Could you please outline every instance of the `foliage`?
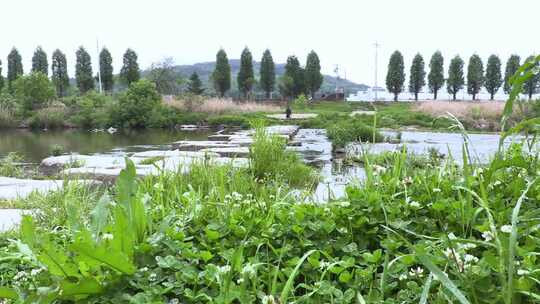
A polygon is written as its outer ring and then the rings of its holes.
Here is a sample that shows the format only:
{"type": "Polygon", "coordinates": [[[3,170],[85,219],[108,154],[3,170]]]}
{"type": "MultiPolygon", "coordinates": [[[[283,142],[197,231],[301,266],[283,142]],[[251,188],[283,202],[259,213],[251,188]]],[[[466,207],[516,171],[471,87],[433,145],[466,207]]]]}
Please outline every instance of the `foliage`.
{"type": "Polygon", "coordinates": [[[270,98],[271,93],[274,89],[275,83],[276,81],[275,66],[270,50],[266,49],[263,54],[261,61],[260,72],[260,83],[261,87],[266,94],[266,98],[270,98]]]}
{"type": "Polygon", "coordinates": [[[10,152],[6,157],[0,158],[0,176],[6,177],[21,178],[23,177],[23,171],[20,164],[23,160],[22,156],[14,152],[10,152]]]}
{"type": "Polygon", "coordinates": [[[504,80],[504,92],[507,94],[511,93],[512,85],[510,82],[511,77],[516,73],[520,66],[520,56],[514,54],[509,57],[506,64],[504,80]]]}
{"type": "Polygon", "coordinates": [[[216,55],[216,63],[215,68],[212,74],[212,78],[215,90],[218,92],[219,97],[224,97],[226,92],[230,89],[231,85],[231,68],[229,64],[226,52],[221,48],[216,55]]]}
{"type": "Polygon", "coordinates": [[[32,58],[32,72],[40,72],[44,74],[44,75],[48,75],[48,61],[46,52],[43,50],[41,46],[38,46],[35,51],[32,58]]]}
{"type": "Polygon", "coordinates": [[[58,97],[62,97],[66,96],[67,90],[69,87],[69,76],[68,74],[66,56],[58,49],[56,49],[52,56],[52,66],[51,64],[52,73],[51,80],[55,86],[58,97]]]}
{"type": "MultiPolygon", "coordinates": [[[[540,83],[540,73],[538,73],[530,77],[524,82],[523,87],[523,93],[527,95],[530,101],[532,99],[532,95],[535,94],[538,87],[540,83]]],[[[526,62],[533,62],[534,58],[534,56],[529,56],[526,60],[526,62]]],[[[540,66],[537,62],[536,65],[538,67],[540,67],[540,66]]]]}
{"type": "Polygon", "coordinates": [[[424,67],[424,62],[423,57],[418,53],[413,59],[412,66],[411,64],[410,72],[409,91],[415,95],[415,100],[418,100],[418,94],[425,85],[425,79],[426,73],[424,67]]]}
{"type": "Polygon", "coordinates": [[[52,100],[56,95],[55,89],[53,85],[46,75],[40,72],[33,72],[28,75],[20,77],[15,81],[14,85],[15,95],[25,111],[29,111],[36,108],[42,107],[52,100]]]}
{"type": "Polygon", "coordinates": [[[434,95],[434,100],[436,100],[438,91],[443,87],[445,81],[444,74],[444,59],[440,51],[436,51],[431,57],[429,65],[430,71],[428,75],[428,85],[431,91],[434,95]]]}
{"type": "Polygon", "coordinates": [[[293,102],[293,106],[296,108],[301,109],[301,110],[306,108],[308,104],[308,100],[304,94],[300,94],[293,102]]]}
{"type": "Polygon", "coordinates": [[[487,90],[491,95],[490,99],[493,100],[495,94],[501,86],[503,82],[502,78],[501,67],[501,62],[498,56],[492,54],[488,59],[486,69],[485,82],[485,86],[487,90]]]}
{"type": "Polygon", "coordinates": [[[354,118],[347,121],[342,120],[334,124],[327,127],[327,131],[329,139],[331,140],[334,148],[340,148],[345,147],[347,143],[354,142],[380,142],[384,140],[384,138],[380,132],[374,128],[366,124],[359,119],[354,118]]]}
{"type": "Polygon", "coordinates": [[[284,89],[280,85],[280,91],[285,93],[284,97],[290,97],[295,98],[301,94],[306,93],[305,78],[305,71],[300,65],[299,61],[297,57],[293,55],[287,58],[287,62],[285,66],[285,72],[281,79],[281,83],[284,89]]]}
{"type": "Polygon", "coordinates": [[[14,46],[8,55],[7,59],[8,69],[7,74],[8,86],[11,92],[14,90],[13,85],[16,79],[21,76],[23,75],[23,70],[22,59],[18,51],[14,46]]]}
{"type": "Polygon", "coordinates": [[[91,58],[89,54],[82,45],[76,52],[76,60],[75,73],[77,86],[80,92],[80,93],[84,94],[90,90],[94,89],[95,85],[92,69],[91,58]]]}
{"type": "Polygon", "coordinates": [[[178,91],[177,85],[178,87],[179,76],[176,72],[174,68],[174,60],[170,57],[168,57],[157,63],[152,63],[147,78],[151,81],[155,83],[157,91],[161,94],[170,95],[175,95],[178,91]]]}
{"type": "Polygon", "coordinates": [[[201,95],[203,94],[205,90],[202,85],[202,83],[197,73],[193,72],[189,79],[189,81],[187,91],[190,93],[197,95],[201,95]]]}
{"type": "Polygon", "coordinates": [[[386,79],[386,86],[389,92],[394,93],[394,101],[398,101],[398,95],[402,92],[405,80],[404,66],[403,57],[400,52],[396,50],[391,56],[389,61],[387,74],[386,79]]]}
{"type": "Polygon", "coordinates": [[[108,49],[104,47],[101,51],[99,55],[100,69],[100,74],[102,85],[103,90],[107,92],[112,92],[114,85],[114,79],[112,61],[112,56],[108,49]]]}
{"type": "Polygon", "coordinates": [[[208,118],[208,124],[213,127],[216,127],[224,125],[227,126],[234,126],[247,127],[249,126],[249,122],[245,115],[241,115],[227,114],[229,115],[225,115],[213,116],[208,118]]]}
{"type": "Polygon", "coordinates": [[[305,70],[305,84],[307,92],[310,93],[312,98],[315,99],[315,93],[319,90],[321,86],[323,81],[323,77],[321,73],[321,69],[320,62],[319,58],[316,52],[312,50],[308,55],[305,70]]]}
{"type": "Polygon", "coordinates": [[[476,101],[476,96],[480,91],[485,81],[483,64],[481,58],[475,54],[470,57],[468,66],[467,75],[467,92],[472,95],[472,99],[476,101]]]}
{"type": "Polygon", "coordinates": [[[261,183],[273,183],[283,181],[287,184],[294,187],[310,187],[314,185],[317,179],[312,169],[304,164],[302,162],[294,152],[286,151],[286,141],[277,135],[268,134],[260,122],[255,128],[255,133],[253,137],[253,142],[250,148],[250,169],[256,180],[261,183]]]}
{"type": "Polygon", "coordinates": [[[35,129],[56,129],[61,128],[65,126],[66,116],[65,107],[49,106],[51,107],[42,108],[36,111],[32,112],[32,114],[28,120],[28,124],[30,128],[35,129]]]}
{"type": "Polygon", "coordinates": [[[132,49],[128,48],[123,56],[123,65],[121,69],[120,76],[123,82],[129,86],[140,79],[140,71],[139,66],[137,61],[138,59],[136,52],[132,49]]]}
{"type": "Polygon", "coordinates": [[[293,78],[287,75],[283,75],[279,78],[278,83],[278,89],[282,97],[286,98],[293,97],[295,88],[294,87],[294,82],[293,78]]]}
{"type": "Polygon", "coordinates": [[[111,97],[91,91],[86,94],[76,99],[74,107],[74,113],[71,119],[72,122],[78,126],[86,128],[103,128],[112,125],[111,117],[111,113],[114,109],[114,103],[111,97]]]}
{"type": "Polygon", "coordinates": [[[464,64],[463,60],[457,55],[450,62],[448,79],[447,80],[447,90],[449,94],[452,94],[454,100],[456,100],[456,95],[463,87],[465,83],[464,76],[463,68],[464,64]]]}
{"type": "Polygon", "coordinates": [[[157,91],[155,84],[147,80],[143,79],[131,84],[127,92],[120,97],[119,102],[113,114],[113,121],[123,127],[130,128],[143,128],[148,126],[151,115],[155,111],[161,106],[161,97],[157,91]]]}
{"type": "Polygon", "coordinates": [[[253,68],[253,60],[252,55],[249,49],[245,47],[241,54],[240,61],[241,62],[240,69],[237,75],[237,80],[238,88],[245,98],[249,98],[249,96],[252,90],[255,79],[253,68]]]}
{"type": "Polygon", "coordinates": [[[2,62],[0,59],[0,92],[2,92],[4,85],[4,78],[2,74],[2,62]]]}

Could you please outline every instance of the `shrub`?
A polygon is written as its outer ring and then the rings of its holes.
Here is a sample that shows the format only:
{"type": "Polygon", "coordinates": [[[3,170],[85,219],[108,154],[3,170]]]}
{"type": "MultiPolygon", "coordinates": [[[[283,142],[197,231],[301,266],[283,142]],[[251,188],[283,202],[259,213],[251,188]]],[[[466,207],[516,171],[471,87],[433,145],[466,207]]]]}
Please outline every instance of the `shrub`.
{"type": "Polygon", "coordinates": [[[219,125],[236,126],[245,127],[249,126],[249,122],[248,121],[244,116],[240,115],[221,115],[219,116],[215,116],[208,118],[208,124],[211,126],[221,126],[219,125]]]}
{"type": "Polygon", "coordinates": [[[86,127],[91,127],[104,128],[112,124],[110,114],[112,110],[113,104],[111,97],[92,91],[72,101],[76,112],[71,120],[74,123],[79,126],[86,127]]]}
{"type": "Polygon", "coordinates": [[[22,76],[17,79],[14,84],[16,98],[17,98],[25,111],[29,111],[43,106],[52,100],[56,95],[54,86],[45,74],[38,72],[34,72],[26,76],[22,76]]]}
{"type": "Polygon", "coordinates": [[[294,107],[300,109],[304,109],[306,108],[308,104],[308,100],[304,94],[302,94],[298,96],[293,102],[294,107]]]}
{"type": "Polygon", "coordinates": [[[28,124],[30,128],[37,129],[51,129],[60,128],[65,125],[65,108],[54,106],[56,107],[49,107],[37,110],[32,115],[28,120],[28,124]]]}
{"type": "MultiPolygon", "coordinates": [[[[119,102],[113,113],[114,121],[121,126],[129,128],[144,128],[149,126],[150,118],[155,115],[154,111],[161,105],[161,97],[157,91],[154,83],[144,79],[136,82],[132,83],[126,93],[120,97],[119,102]]],[[[156,120],[155,116],[152,120],[156,120]]]]}
{"type": "Polygon", "coordinates": [[[14,108],[7,105],[0,104],[0,128],[12,128],[17,126],[19,122],[16,118],[16,114],[14,108]]]}
{"type": "Polygon", "coordinates": [[[328,136],[331,140],[333,144],[334,148],[344,147],[348,143],[357,141],[368,142],[380,142],[384,140],[384,136],[378,131],[374,128],[365,124],[357,119],[350,119],[341,121],[330,126],[327,129],[328,136]]]}

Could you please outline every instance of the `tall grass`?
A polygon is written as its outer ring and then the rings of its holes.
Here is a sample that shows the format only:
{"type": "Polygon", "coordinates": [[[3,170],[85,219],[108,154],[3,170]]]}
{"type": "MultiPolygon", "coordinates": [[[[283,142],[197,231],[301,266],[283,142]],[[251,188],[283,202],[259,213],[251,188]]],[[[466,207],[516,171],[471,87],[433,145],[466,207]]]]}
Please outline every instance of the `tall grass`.
{"type": "Polygon", "coordinates": [[[251,102],[235,102],[230,99],[210,98],[202,98],[195,101],[188,99],[175,99],[165,100],[164,104],[171,107],[182,110],[188,110],[210,114],[233,114],[244,113],[267,112],[271,113],[274,112],[281,112],[282,110],[280,107],[272,104],[251,102]]]}

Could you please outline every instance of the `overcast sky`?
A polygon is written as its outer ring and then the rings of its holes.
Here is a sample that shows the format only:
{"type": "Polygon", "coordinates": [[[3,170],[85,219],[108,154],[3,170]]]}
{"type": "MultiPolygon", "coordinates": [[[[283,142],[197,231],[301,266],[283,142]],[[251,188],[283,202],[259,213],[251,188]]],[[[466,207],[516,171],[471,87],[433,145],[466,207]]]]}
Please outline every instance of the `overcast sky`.
{"type": "Polygon", "coordinates": [[[37,45],[42,45],[50,56],[56,47],[67,54],[71,74],[75,61],[74,54],[77,47],[82,44],[90,51],[94,64],[96,56],[96,38],[113,53],[115,73],[120,70],[122,53],[130,46],[139,54],[139,64],[144,68],[166,56],[172,56],[179,65],[214,60],[218,48],[223,47],[231,58],[238,58],[244,46],[249,46],[255,59],[259,60],[265,48],[270,48],[276,62],[284,62],[288,55],[295,54],[304,62],[307,53],[313,48],[320,56],[323,72],[332,74],[336,63],[349,80],[373,85],[374,75],[374,41],[381,43],[379,55],[379,84],[383,84],[389,54],[397,49],[403,52],[407,74],[413,56],[417,51],[424,55],[427,64],[432,53],[437,50],[442,51],[447,65],[451,56],[458,54],[465,58],[476,52],[485,60],[492,53],[500,55],[505,63],[508,54],[517,53],[523,56],[540,51],[540,0],[331,0],[195,0],[191,1],[169,0],[23,0],[7,1],[0,3],[1,15],[0,55],[5,76],[7,67],[5,58],[13,45],[22,53],[25,71],[29,70],[32,53],[37,45]]]}

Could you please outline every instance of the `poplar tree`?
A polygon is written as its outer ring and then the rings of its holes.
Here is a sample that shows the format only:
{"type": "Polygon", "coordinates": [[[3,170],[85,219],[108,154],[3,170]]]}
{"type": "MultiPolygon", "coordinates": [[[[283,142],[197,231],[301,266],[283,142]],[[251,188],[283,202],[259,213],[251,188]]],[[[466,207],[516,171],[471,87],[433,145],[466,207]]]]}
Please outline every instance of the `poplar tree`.
{"type": "Polygon", "coordinates": [[[423,58],[419,53],[413,59],[410,71],[409,92],[414,93],[416,102],[418,99],[418,94],[425,85],[425,77],[426,73],[425,70],[425,66],[423,58]]]}
{"type": "Polygon", "coordinates": [[[312,50],[308,55],[305,70],[305,82],[306,88],[311,95],[312,99],[314,99],[316,93],[320,88],[323,82],[323,75],[321,74],[321,70],[320,61],[318,56],[316,52],[312,50]]]}
{"type": "MultiPolygon", "coordinates": [[[[535,94],[537,89],[540,82],[540,72],[535,75],[533,74],[528,80],[523,83],[523,92],[527,95],[529,100],[531,100],[533,95],[534,94],[535,94]]],[[[534,56],[529,56],[526,60],[526,62],[532,61],[534,58],[534,56]]]]}
{"type": "Polygon", "coordinates": [[[266,49],[263,54],[261,61],[260,74],[260,83],[261,87],[266,94],[266,98],[271,98],[271,93],[274,89],[276,80],[275,70],[275,66],[270,50],[266,49]]]}
{"type": "Polygon", "coordinates": [[[404,66],[403,57],[401,53],[396,50],[391,56],[389,61],[387,74],[386,79],[386,84],[388,91],[394,94],[394,101],[398,101],[398,95],[402,92],[405,80],[404,66]]]}
{"type": "Polygon", "coordinates": [[[138,62],[137,63],[138,57],[136,52],[129,48],[128,48],[123,56],[123,65],[120,74],[121,78],[125,84],[129,85],[134,82],[138,81],[140,78],[140,72],[138,62]]]}
{"type": "Polygon", "coordinates": [[[468,66],[467,75],[467,90],[468,94],[472,95],[472,99],[476,101],[476,96],[480,91],[484,83],[484,70],[482,61],[480,57],[476,54],[475,54],[470,57],[468,66]]]}
{"type": "Polygon", "coordinates": [[[93,75],[91,62],[91,58],[89,54],[82,45],[76,52],[76,60],[75,73],[77,86],[81,94],[83,94],[95,88],[95,83],[93,75]]]}
{"type": "Polygon", "coordinates": [[[4,78],[2,74],[2,62],[0,59],[0,92],[1,92],[4,86],[4,78]]]}
{"type": "Polygon", "coordinates": [[[456,95],[463,87],[465,82],[464,79],[464,70],[463,72],[464,61],[457,55],[451,60],[449,68],[447,83],[447,90],[449,94],[452,94],[454,100],[456,100],[456,95]]]}
{"type": "Polygon", "coordinates": [[[13,92],[13,84],[15,80],[19,77],[23,75],[23,70],[22,59],[18,51],[14,46],[7,57],[8,65],[7,77],[8,83],[8,87],[11,92],[13,92]]]}
{"type": "Polygon", "coordinates": [[[298,58],[293,55],[287,58],[287,62],[285,66],[285,71],[284,75],[286,80],[291,83],[288,84],[290,93],[288,94],[295,98],[302,94],[304,94],[306,90],[305,87],[305,71],[300,65],[298,58]]]}
{"type": "Polygon", "coordinates": [[[520,56],[516,55],[511,55],[507,61],[505,70],[504,83],[504,92],[509,95],[512,89],[512,86],[510,82],[510,78],[516,73],[520,66],[520,56]]]}
{"type": "Polygon", "coordinates": [[[52,59],[52,63],[51,67],[52,71],[52,81],[56,89],[58,97],[62,97],[66,96],[67,90],[69,87],[69,79],[67,67],[67,63],[66,56],[58,48],[53,52],[52,59]]]}
{"type": "Polygon", "coordinates": [[[189,92],[196,95],[200,95],[204,93],[204,88],[202,87],[202,83],[197,73],[195,72],[193,72],[189,79],[188,88],[187,87],[188,92],[189,92]]]}
{"type": "Polygon", "coordinates": [[[438,99],[437,98],[438,92],[443,86],[445,81],[444,76],[444,59],[440,51],[436,51],[432,56],[429,65],[430,71],[428,75],[428,85],[430,90],[434,95],[434,100],[438,99]]]}
{"type": "Polygon", "coordinates": [[[225,93],[230,89],[231,83],[231,69],[226,52],[221,48],[216,55],[216,62],[215,69],[212,74],[212,78],[215,89],[220,97],[224,97],[225,93]]]}
{"type": "Polygon", "coordinates": [[[488,59],[486,69],[485,82],[485,86],[486,90],[490,93],[490,100],[494,100],[494,96],[501,86],[503,82],[502,78],[501,67],[501,62],[498,56],[492,54],[488,59]]]}
{"type": "Polygon", "coordinates": [[[32,58],[32,72],[40,72],[44,74],[44,75],[48,75],[48,61],[46,52],[43,50],[41,46],[38,46],[35,51],[32,58]]]}
{"type": "Polygon", "coordinates": [[[246,46],[241,54],[240,63],[240,68],[239,72],[237,76],[237,82],[239,90],[245,98],[249,98],[253,85],[255,81],[253,67],[253,61],[252,54],[246,46]]]}
{"type": "Polygon", "coordinates": [[[112,61],[112,57],[108,49],[104,47],[101,51],[99,55],[100,67],[100,74],[103,90],[107,92],[111,92],[113,90],[114,82],[113,70],[112,61]]]}

